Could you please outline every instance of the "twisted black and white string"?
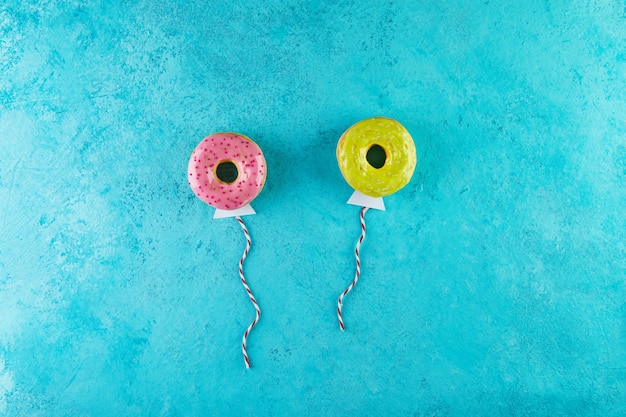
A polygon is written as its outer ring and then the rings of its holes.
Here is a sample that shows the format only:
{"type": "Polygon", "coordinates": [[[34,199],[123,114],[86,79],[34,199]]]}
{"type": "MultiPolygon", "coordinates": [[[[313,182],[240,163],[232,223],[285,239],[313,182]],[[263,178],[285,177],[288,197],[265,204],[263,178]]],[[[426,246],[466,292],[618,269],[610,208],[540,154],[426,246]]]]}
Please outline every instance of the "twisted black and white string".
{"type": "Polygon", "coordinates": [[[343,299],[354,287],[358,281],[360,274],[360,254],[359,254],[361,245],[364,240],[366,233],[365,219],[364,217],[365,213],[368,209],[368,207],[363,207],[360,213],[361,231],[361,236],[357,242],[355,250],[356,264],[356,271],[355,276],[352,282],[344,292],[339,296],[338,300],[338,304],[337,311],[340,328],[342,331],[346,329],[345,328],[342,317],[342,311],[343,299]]]}
{"type": "Polygon", "coordinates": [[[240,216],[236,216],[237,221],[240,223],[246,239],[246,248],[239,262],[239,275],[242,283],[255,309],[256,314],[255,318],[243,334],[242,343],[242,351],[246,367],[246,368],[250,368],[251,366],[246,347],[247,338],[253,328],[259,321],[261,312],[259,306],[246,281],[243,272],[243,264],[249,252],[251,245],[251,240],[247,229],[243,221],[240,216]]]}

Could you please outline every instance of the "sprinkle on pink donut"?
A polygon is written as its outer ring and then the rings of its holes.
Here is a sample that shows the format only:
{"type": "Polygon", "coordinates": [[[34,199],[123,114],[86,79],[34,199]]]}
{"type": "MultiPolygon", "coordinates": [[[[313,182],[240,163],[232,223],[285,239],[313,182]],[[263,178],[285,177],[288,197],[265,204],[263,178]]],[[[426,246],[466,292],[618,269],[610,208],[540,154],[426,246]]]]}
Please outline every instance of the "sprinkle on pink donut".
{"type": "Polygon", "coordinates": [[[218,209],[227,210],[234,210],[249,204],[262,190],[266,177],[266,163],[262,152],[258,145],[246,136],[235,133],[215,133],[204,139],[196,148],[192,154],[188,166],[188,183],[196,195],[204,202],[218,209]],[[237,179],[231,183],[224,183],[216,177],[216,170],[219,164],[230,161],[236,166],[238,173],[237,179]]]}

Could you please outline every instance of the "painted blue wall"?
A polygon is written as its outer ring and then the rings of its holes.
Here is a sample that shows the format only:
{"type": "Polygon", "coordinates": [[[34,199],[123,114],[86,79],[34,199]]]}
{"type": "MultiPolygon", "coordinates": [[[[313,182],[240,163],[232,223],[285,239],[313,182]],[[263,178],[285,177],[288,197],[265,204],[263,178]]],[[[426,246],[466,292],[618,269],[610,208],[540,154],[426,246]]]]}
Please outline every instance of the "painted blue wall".
{"type": "Polygon", "coordinates": [[[235,1],[80,1],[4,0],[0,9],[0,412],[10,416],[301,416],[626,416],[626,4],[622,1],[341,1],[335,2],[235,1]],[[186,182],[186,163],[193,149],[205,135],[227,129],[251,136],[264,150],[270,169],[266,187],[253,204],[259,215],[246,218],[254,242],[245,272],[264,314],[247,342],[254,369],[245,370],[240,349],[241,334],[255,314],[237,276],[237,263],[245,245],[236,220],[212,220],[213,210],[194,196],[186,182]],[[334,152],[339,135],[352,123],[378,114],[401,120],[415,138],[419,163],[409,186],[386,199],[387,212],[367,212],[368,236],[362,248],[363,276],[345,302],[346,333],[339,332],[335,300],[354,275],[353,249],[359,233],[358,208],[344,204],[351,193],[337,167],[334,152]]]}

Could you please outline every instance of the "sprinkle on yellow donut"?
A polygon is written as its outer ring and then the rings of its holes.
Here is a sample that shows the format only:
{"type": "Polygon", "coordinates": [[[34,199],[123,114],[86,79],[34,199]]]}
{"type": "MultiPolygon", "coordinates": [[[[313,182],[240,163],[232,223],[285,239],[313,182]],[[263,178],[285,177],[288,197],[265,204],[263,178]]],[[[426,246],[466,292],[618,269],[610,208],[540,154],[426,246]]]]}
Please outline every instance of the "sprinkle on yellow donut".
{"type": "Polygon", "coordinates": [[[414,143],[408,131],[398,121],[380,116],[360,121],[352,126],[344,132],[339,141],[336,152],[339,166],[343,176],[349,185],[356,190],[366,195],[374,197],[383,197],[394,193],[402,188],[410,181],[416,165],[416,152],[414,143]],[[382,167],[376,168],[367,161],[367,152],[376,144],[384,150],[386,158],[382,167]]]}

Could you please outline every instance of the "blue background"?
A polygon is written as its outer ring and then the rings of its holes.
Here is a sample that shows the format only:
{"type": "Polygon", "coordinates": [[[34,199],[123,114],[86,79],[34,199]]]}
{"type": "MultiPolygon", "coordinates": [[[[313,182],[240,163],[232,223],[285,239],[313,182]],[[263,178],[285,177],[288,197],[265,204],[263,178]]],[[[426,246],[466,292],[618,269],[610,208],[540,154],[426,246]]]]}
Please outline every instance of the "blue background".
{"type": "Polygon", "coordinates": [[[298,2],[9,0],[0,6],[0,409],[7,416],[243,416],[620,416],[626,415],[626,103],[626,3],[622,1],[374,1],[298,2]],[[212,220],[213,210],[194,196],[186,182],[186,162],[200,139],[223,129],[250,135],[263,148],[270,170],[265,188],[253,204],[259,215],[245,218],[254,241],[245,272],[264,314],[248,340],[253,369],[245,370],[240,349],[241,334],[255,315],[235,269],[245,242],[235,219],[212,220]],[[334,153],[339,135],[354,122],[377,114],[396,118],[412,132],[420,161],[410,185],[386,199],[387,212],[367,212],[368,235],[362,248],[363,276],[345,300],[346,333],[338,329],[335,300],[353,278],[359,208],[344,204],[352,192],[338,170],[334,153]]]}

